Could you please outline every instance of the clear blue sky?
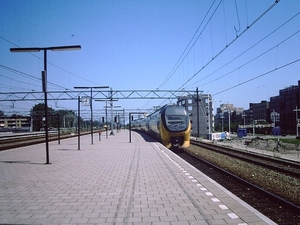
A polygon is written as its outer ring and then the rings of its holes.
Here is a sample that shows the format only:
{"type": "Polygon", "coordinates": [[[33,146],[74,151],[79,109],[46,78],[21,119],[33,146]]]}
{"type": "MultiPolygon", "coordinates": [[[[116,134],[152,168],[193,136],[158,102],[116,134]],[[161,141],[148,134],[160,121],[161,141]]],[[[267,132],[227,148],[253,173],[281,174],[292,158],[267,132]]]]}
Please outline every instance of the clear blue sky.
{"type": "MultiPolygon", "coordinates": [[[[282,0],[275,4],[276,0],[228,0],[224,1],[200,0],[141,0],[118,1],[108,0],[63,0],[57,1],[47,0],[0,0],[0,92],[41,91],[41,81],[12,71],[10,68],[40,79],[43,68],[43,53],[11,53],[9,49],[15,47],[39,47],[73,45],[81,45],[82,49],[78,51],[48,52],[48,90],[73,89],[74,86],[92,86],[107,85],[116,90],[175,90],[183,88],[190,90],[199,90],[213,95],[215,108],[224,103],[231,103],[238,107],[248,108],[250,102],[260,102],[278,94],[279,90],[292,85],[298,85],[300,66],[300,32],[300,0],[282,0]]],[[[164,101],[139,100],[133,101],[120,100],[117,104],[124,108],[150,108],[164,101]]],[[[15,103],[13,109],[9,103],[0,102],[0,110],[7,112],[26,111],[39,102],[15,103]]],[[[65,108],[77,110],[77,102],[58,101],[58,103],[50,102],[49,105],[55,109],[65,108]]],[[[94,103],[94,109],[103,108],[104,103],[94,103]]]]}

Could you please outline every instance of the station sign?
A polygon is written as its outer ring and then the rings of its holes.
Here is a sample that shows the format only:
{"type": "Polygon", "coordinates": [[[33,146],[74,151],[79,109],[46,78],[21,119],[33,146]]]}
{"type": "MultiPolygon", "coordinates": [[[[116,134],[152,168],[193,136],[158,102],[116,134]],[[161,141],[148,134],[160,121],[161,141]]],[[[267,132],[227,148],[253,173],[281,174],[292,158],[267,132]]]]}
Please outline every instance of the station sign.
{"type": "Polygon", "coordinates": [[[81,105],[84,106],[90,106],[91,99],[90,101],[91,98],[88,96],[82,96],[81,99],[81,105]]]}

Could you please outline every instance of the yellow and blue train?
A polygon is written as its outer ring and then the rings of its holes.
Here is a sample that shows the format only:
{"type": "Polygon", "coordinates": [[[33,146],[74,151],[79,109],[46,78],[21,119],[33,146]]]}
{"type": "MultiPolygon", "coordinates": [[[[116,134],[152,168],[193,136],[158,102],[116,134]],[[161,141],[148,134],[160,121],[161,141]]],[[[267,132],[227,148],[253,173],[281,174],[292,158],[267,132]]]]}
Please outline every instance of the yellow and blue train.
{"type": "Polygon", "coordinates": [[[176,105],[166,105],[153,113],[143,118],[132,121],[132,129],[140,131],[150,135],[161,142],[165,146],[168,148],[188,148],[190,145],[190,141],[191,125],[188,113],[187,112],[184,107],[176,105]]]}

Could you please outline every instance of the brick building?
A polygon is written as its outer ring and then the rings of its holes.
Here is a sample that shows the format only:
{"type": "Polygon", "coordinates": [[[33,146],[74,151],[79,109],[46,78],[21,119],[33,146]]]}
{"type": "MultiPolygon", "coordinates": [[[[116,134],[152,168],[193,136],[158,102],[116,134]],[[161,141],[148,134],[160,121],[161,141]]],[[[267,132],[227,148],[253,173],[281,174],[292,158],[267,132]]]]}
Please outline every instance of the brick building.
{"type": "Polygon", "coordinates": [[[9,117],[5,116],[1,116],[3,117],[0,117],[0,132],[11,131],[13,132],[30,131],[31,123],[31,117],[27,116],[13,116],[9,117]]]}
{"type": "Polygon", "coordinates": [[[210,94],[199,94],[198,97],[198,101],[197,99],[197,95],[183,96],[179,97],[177,103],[178,101],[178,105],[185,107],[190,116],[190,118],[192,125],[192,132],[191,134],[196,137],[198,137],[196,136],[207,138],[208,134],[213,132],[214,130],[214,122],[213,109],[212,98],[210,94]],[[197,106],[198,103],[198,108],[197,106]]]}
{"type": "Polygon", "coordinates": [[[295,110],[300,108],[300,80],[299,80],[297,85],[292,85],[283,89],[279,91],[279,96],[275,96],[270,98],[270,105],[269,105],[271,114],[273,112],[278,114],[280,117],[277,123],[281,128],[282,129],[282,133],[289,134],[296,134],[297,129],[299,125],[299,121],[297,121],[297,118],[299,118],[300,112],[295,110]]]}

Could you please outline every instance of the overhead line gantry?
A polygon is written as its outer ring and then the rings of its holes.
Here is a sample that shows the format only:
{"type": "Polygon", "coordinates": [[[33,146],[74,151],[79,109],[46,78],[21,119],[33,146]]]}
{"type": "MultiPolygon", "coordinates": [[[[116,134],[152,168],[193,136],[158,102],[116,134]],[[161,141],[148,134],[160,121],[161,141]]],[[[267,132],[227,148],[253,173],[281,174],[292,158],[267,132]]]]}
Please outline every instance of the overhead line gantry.
{"type": "MultiPolygon", "coordinates": [[[[92,99],[112,99],[110,98],[117,99],[176,99],[181,96],[192,96],[196,94],[195,90],[185,90],[180,90],[111,90],[107,91],[101,90],[97,90],[93,91],[92,99]]],[[[44,100],[44,92],[40,91],[33,91],[31,92],[0,92],[0,101],[29,101],[44,100]]],[[[52,100],[56,101],[61,100],[77,100],[79,96],[90,96],[90,91],[86,90],[86,91],[82,90],[78,91],[78,90],[61,90],[57,91],[47,91],[48,96],[48,100],[52,100]]]]}

